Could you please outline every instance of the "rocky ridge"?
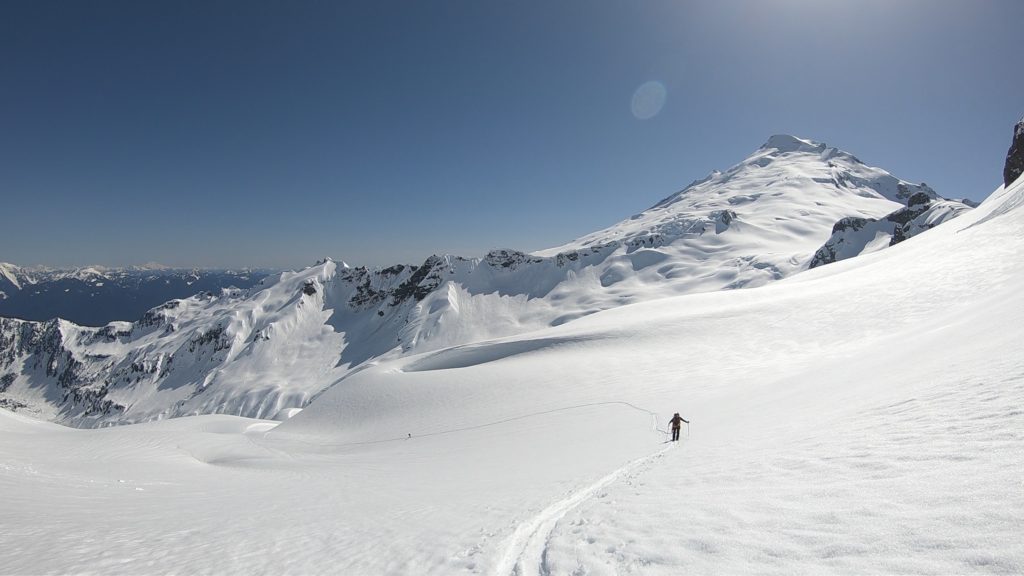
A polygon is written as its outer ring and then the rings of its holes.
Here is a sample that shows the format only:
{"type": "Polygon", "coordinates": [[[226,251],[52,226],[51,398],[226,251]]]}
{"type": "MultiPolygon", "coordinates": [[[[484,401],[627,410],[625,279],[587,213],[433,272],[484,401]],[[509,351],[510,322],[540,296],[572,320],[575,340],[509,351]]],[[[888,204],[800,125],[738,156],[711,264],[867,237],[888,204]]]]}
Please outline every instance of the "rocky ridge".
{"type": "Polygon", "coordinates": [[[917,193],[908,199],[908,205],[878,219],[854,217],[845,218],[836,223],[832,231],[832,235],[826,243],[816,251],[809,264],[809,269],[895,245],[958,216],[973,208],[961,201],[949,200],[936,200],[923,193],[917,193]]]}

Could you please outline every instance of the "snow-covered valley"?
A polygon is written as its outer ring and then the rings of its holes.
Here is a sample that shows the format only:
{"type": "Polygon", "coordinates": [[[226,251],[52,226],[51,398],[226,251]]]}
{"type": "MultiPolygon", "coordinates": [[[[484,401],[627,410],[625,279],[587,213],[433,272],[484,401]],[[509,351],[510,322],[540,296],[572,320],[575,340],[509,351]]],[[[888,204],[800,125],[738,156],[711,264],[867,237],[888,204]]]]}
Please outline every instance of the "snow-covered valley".
{"type": "Polygon", "coordinates": [[[269,278],[254,288],[170,301],[147,312],[140,320],[90,328],[59,320],[37,323],[0,318],[0,403],[36,416],[80,427],[142,422],[170,417],[218,413],[268,419],[300,406],[372,362],[503,338],[564,325],[605,310],[679,295],[760,287],[817,266],[880,250],[970,211],[965,203],[942,199],[926,185],[907,183],[836,148],[791,136],[775,135],[743,161],[723,172],[715,172],[628,219],[560,247],[532,254],[496,249],[480,259],[434,255],[418,266],[398,265],[378,269],[354,268],[326,259],[306,269],[269,278]]]}
{"type": "MultiPolygon", "coordinates": [[[[381,275],[348,270],[359,282],[332,282],[341,267],[330,262],[280,279],[281,289],[220,301],[182,300],[132,339],[147,354],[186,350],[191,321],[208,335],[210,316],[221,320],[222,331],[189,351],[217,365],[214,392],[276,386],[306,407],[283,422],[209,414],[102,429],[73,429],[0,410],[1,567],[10,573],[342,573],[346,574],[1017,573],[1024,571],[1024,410],[1024,295],[1024,179],[969,212],[891,247],[801,272],[850,204],[842,193],[844,207],[757,233],[756,238],[791,238],[775,251],[749,246],[771,266],[723,269],[748,252],[725,239],[735,223],[766,227],[739,210],[721,235],[721,207],[711,204],[694,243],[630,248],[629,221],[570,250],[622,241],[590,266],[571,268],[572,281],[532,295],[501,287],[502,271],[536,258],[534,265],[558,269],[557,254],[518,255],[508,267],[446,261],[435,292],[387,309],[412,274],[401,269],[384,285],[381,275]],[[600,278],[645,250],[657,250],[670,261],[716,251],[726,255],[707,259],[699,280],[646,281],[647,265],[606,286],[600,278]],[[363,278],[384,298],[359,311],[345,311],[363,278]],[[680,443],[666,443],[665,421],[676,410],[692,423],[680,443]],[[395,351],[372,339],[374,318],[399,327],[395,351]],[[721,290],[740,279],[748,289],[721,290]],[[792,228],[813,221],[813,234],[792,228]]],[[[180,416],[200,406],[188,373],[178,385],[124,386],[114,402],[155,406],[186,402],[180,416]]],[[[64,341],[105,342],[111,357],[130,337],[83,332],[63,324],[64,341]]],[[[896,200],[864,193],[860,217],[881,218],[901,208],[896,200]]],[[[34,388],[19,375],[7,389],[30,400],[34,388]]],[[[290,403],[275,401],[260,415],[291,415],[290,403]]]]}

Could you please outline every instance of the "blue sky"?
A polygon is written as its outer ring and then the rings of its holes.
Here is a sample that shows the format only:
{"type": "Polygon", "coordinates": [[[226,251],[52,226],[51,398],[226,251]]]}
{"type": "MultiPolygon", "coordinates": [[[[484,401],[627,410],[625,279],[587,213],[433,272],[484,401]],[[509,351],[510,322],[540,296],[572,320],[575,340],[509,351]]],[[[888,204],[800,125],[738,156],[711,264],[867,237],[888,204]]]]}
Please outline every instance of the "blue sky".
{"type": "Polygon", "coordinates": [[[998,186],[1013,123],[1024,113],[1024,75],[1019,68],[1024,2],[987,0],[791,0],[491,2],[487,1],[204,1],[144,2],[7,0],[0,5],[0,188],[5,235],[0,261],[58,266],[139,264],[150,260],[178,266],[304,266],[325,255],[357,264],[417,263],[433,252],[477,256],[494,247],[535,250],[563,243],[641,211],[695,179],[742,160],[773,133],[790,133],[836,145],[907,180],[926,182],[944,196],[981,199],[998,186]],[[630,109],[636,88],[654,80],[665,88],[658,114],[639,120],[630,109]]]}

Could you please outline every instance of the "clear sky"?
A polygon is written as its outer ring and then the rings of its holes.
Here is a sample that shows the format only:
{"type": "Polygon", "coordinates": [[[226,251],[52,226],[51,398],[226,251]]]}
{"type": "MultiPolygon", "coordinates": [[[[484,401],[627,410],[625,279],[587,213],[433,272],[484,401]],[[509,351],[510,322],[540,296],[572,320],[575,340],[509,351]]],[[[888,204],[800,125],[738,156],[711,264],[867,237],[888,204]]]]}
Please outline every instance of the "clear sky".
{"type": "Polygon", "coordinates": [[[0,4],[0,206],[4,231],[0,261],[57,266],[138,264],[151,261],[178,266],[305,266],[324,256],[361,264],[418,263],[433,252],[478,256],[492,248],[539,249],[560,244],[640,212],[697,178],[740,161],[775,133],[790,133],[835,145],[906,180],[927,182],[943,196],[982,199],[999,185],[1013,124],[1024,112],[1023,1],[980,0],[520,1],[103,1],[3,0],[0,4]]]}

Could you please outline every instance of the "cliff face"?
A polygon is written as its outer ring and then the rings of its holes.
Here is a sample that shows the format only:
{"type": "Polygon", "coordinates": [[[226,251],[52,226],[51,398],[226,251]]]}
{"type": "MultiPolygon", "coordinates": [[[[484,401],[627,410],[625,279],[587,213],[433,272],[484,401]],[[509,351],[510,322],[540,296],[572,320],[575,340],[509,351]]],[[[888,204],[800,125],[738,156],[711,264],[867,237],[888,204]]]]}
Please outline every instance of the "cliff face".
{"type": "Polygon", "coordinates": [[[1009,149],[1004,167],[1004,185],[1008,187],[1024,173],[1024,117],[1015,126],[1013,139],[1009,149]]]}

